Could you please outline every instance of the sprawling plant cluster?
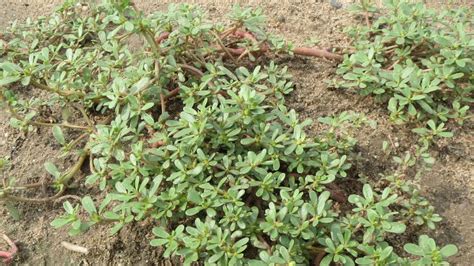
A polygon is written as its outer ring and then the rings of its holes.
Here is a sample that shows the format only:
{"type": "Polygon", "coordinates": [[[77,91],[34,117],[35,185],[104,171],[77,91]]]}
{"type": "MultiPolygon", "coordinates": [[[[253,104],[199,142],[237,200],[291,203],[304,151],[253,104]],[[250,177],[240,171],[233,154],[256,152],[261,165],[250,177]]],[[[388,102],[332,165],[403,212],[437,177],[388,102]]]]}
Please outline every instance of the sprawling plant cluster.
{"type": "MultiPolygon", "coordinates": [[[[76,206],[66,200],[64,207],[66,213],[52,222],[53,227],[70,226],[70,235],[79,234],[98,224],[111,224],[111,234],[133,222],[146,220],[155,225],[150,245],[163,247],[163,257],[181,256],[185,264],[200,260],[209,265],[289,265],[315,263],[353,265],[409,265],[415,261],[400,256],[389,243],[390,235],[403,233],[408,224],[433,225],[440,220],[426,201],[420,202],[412,186],[395,179],[387,185],[375,188],[369,184],[360,185],[361,194],[348,195],[336,184],[347,177],[350,166],[348,156],[356,142],[347,132],[370,122],[364,116],[345,112],[338,116],[319,119],[330,128],[311,137],[305,131],[312,121],[301,121],[295,111],[286,108],[284,96],[294,89],[286,68],[272,63],[259,65],[251,62],[266,52],[290,52],[295,50],[283,40],[265,33],[263,15],[257,10],[234,8],[230,25],[210,24],[201,10],[189,5],[172,5],[167,12],[145,16],[129,1],[107,1],[86,11],[69,1],[53,15],[10,27],[1,38],[0,83],[3,104],[11,113],[13,126],[27,131],[36,127],[50,127],[65,156],[77,155],[78,159],[68,170],[62,170],[51,162],[44,166],[53,178],[51,185],[58,194],[47,198],[28,198],[24,192],[48,182],[22,184],[14,177],[5,178],[0,188],[0,199],[9,203],[26,202],[45,202],[60,199],[85,162],[89,162],[90,173],[83,181],[91,188],[100,188],[101,195],[85,195],[76,206]],[[35,90],[24,97],[25,89],[35,90]]],[[[438,264],[457,252],[455,246],[437,247],[432,239],[422,235],[419,245],[407,244],[405,250],[414,255],[420,265],[438,264]]]]}
{"type": "Polygon", "coordinates": [[[474,23],[472,10],[460,8],[456,9],[435,10],[427,8],[422,2],[402,0],[389,0],[385,2],[386,11],[371,24],[368,13],[376,15],[376,8],[368,1],[361,1],[356,10],[366,14],[366,25],[349,28],[348,33],[354,39],[355,53],[346,56],[336,73],[343,76],[344,81],[335,83],[336,87],[357,88],[359,92],[365,95],[373,95],[387,103],[391,119],[398,123],[419,121],[440,124],[452,119],[461,124],[469,115],[469,104],[473,102],[472,94],[474,89],[474,46],[473,29],[474,23]]]}

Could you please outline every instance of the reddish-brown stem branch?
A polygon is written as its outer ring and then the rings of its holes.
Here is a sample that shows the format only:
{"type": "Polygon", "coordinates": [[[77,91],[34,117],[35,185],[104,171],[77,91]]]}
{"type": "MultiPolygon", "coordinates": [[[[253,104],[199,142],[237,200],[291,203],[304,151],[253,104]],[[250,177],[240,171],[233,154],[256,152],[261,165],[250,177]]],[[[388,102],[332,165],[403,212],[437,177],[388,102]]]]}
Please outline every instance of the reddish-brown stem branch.
{"type": "Polygon", "coordinates": [[[158,45],[159,44],[164,40],[168,38],[170,34],[169,32],[162,32],[159,36],[155,38],[155,41],[158,45]]]}
{"type": "Polygon", "coordinates": [[[3,258],[3,262],[6,263],[10,263],[13,259],[15,255],[18,251],[18,249],[16,245],[7,235],[3,234],[2,235],[2,236],[5,241],[10,247],[9,251],[0,251],[0,257],[3,258]]]}
{"type": "Polygon", "coordinates": [[[257,43],[257,41],[253,34],[252,34],[248,32],[238,30],[234,32],[233,35],[239,38],[243,38],[248,39],[254,43],[257,43]]]}
{"type": "Polygon", "coordinates": [[[165,98],[163,94],[160,94],[161,111],[163,113],[167,112],[166,111],[166,107],[165,98]]]}
{"type": "Polygon", "coordinates": [[[227,48],[227,49],[230,53],[234,55],[239,56],[244,53],[245,53],[246,49],[244,48],[227,48]]]}
{"type": "Polygon", "coordinates": [[[221,33],[221,39],[223,39],[229,35],[230,34],[234,33],[237,29],[241,27],[241,23],[239,23],[230,28],[226,30],[221,33]]]}
{"type": "Polygon", "coordinates": [[[60,191],[53,196],[49,197],[41,198],[26,198],[12,195],[8,195],[7,198],[7,199],[18,202],[38,203],[44,203],[56,200],[57,199],[64,193],[64,189],[61,189],[60,191]]]}
{"type": "Polygon", "coordinates": [[[174,89],[168,92],[170,93],[164,97],[165,99],[165,100],[173,97],[179,94],[179,88],[176,88],[174,89]]]}
{"type": "Polygon", "coordinates": [[[371,25],[369,17],[369,14],[367,10],[365,13],[365,21],[367,25],[367,27],[369,27],[370,29],[371,25]]]}
{"type": "Polygon", "coordinates": [[[195,67],[187,64],[180,64],[179,66],[185,70],[197,76],[201,77],[205,74],[202,71],[195,67]]]}
{"type": "Polygon", "coordinates": [[[160,140],[160,141],[155,142],[151,144],[151,147],[154,148],[158,148],[164,145],[165,143],[165,142],[160,140]]]}
{"type": "Polygon", "coordinates": [[[322,49],[317,48],[299,47],[293,50],[294,53],[298,55],[317,57],[319,57],[340,61],[343,59],[343,56],[338,54],[332,53],[322,49]]]}
{"type": "Polygon", "coordinates": [[[397,59],[396,61],[391,64],[391,65],[386,68],[386,70],[392,70],[396,64],[398,64],[400,61],[400,59],[397,59]]]}
{"type": "Polygon", "coordinates": [[[347,202],[347,197],[343,191],[343,190],[339,188],[336,184],[332,183],[326,185],[327,188],[330,193],[330,197],[334,200],[340,203],[344,203],[347,202]]]}
{"type": "MultiPolygon", "coordinates": [[[[318,48],[298,47],[293,50],[294,54],[305,56],[320,57],[340,61],[343,59],[343,56],[338,54],[332,53],[328,51],[318,48]]],[[[248,39],[254,43],[258,43],[255,37],[251,33],[244,31],[240,31],[238,30],[234,32],[234,36],[241,38],[248,39]]],[[[229,52],[235,55],[241,55],[247,51],[246,49],[242,48],[227,48],[229,52]]],[[[259,52],[265,52],[269,49],[267,43],[261,43],[259,52]]]]}
{"type": "Polygon", "coordinates": [[[223,44],[222,40],[218,35],[217,33],[213,32],[212,32],[216,39],[220,47],[227,55],[228,56],[234,61],[235,64],[236,62],[236,60],[235,59],[230,52],[227,47],[223,44]]]}
{"type": "Polygon", "coordinates": [[[268,254],[272,254],[272,250],[270,245],[267,242],[262,236],[257,236],[258,240],[264,245],[268,253],[268,254]]]}
{"type": "Polygon", "coordinates": [[[315,266],[319,266],[322,260],[326,254],[325,252],[321,252],[320,254],[319,252],[315,259],[313,265],[315,266]]]}

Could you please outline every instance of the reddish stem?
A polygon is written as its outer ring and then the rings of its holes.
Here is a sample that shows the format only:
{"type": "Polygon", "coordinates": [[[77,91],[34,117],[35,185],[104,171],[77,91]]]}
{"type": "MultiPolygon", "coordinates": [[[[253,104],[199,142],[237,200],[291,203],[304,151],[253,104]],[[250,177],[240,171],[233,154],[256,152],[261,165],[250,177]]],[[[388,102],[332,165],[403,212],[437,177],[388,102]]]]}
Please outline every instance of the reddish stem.
{"type": "Polygon", "coordinates": [[[337,185],[334,183],[330,183],[326,186],[329,191],[330,191],[332,199],[340,203],[346,203],[347,201],[347,197],[343,190],[337,185]]]}
{"type": "Polygon", "coordinates": [[[179,88],[176,88],[174,89],[170,91],[169,90],[169,94],[165,96],[165,100],[175,96],[179,94],[179,88]]]}
{"type": "Polygon", "coordinates": [[[151,144],[151,147],[154,148],[158,148],[166,144],[165,143],[165,142],[161,140],[159,141],[158,141],[154,143],[151,144]]]}
{"type": "Polygon", "coordinates": [[[325,252],[321,252],[320,254],[319,252],[315,259],[313,265],[315,266],[319,266],[322,260],[326,254],[325,252]]]}
{"type": "Polygon", "coordinates": [[[199,69],[193,66],[186,64],[180,64],[180,67],[195,75],[200,77],[204,76],[204,73],[199,69]]]}
{"type": "Polygon", "coordinates": [[[232,54],[238,56],[244,53],[247,50],[244,48],[227,48],[228,51],[232,54]]]}
{"type": "Polygon", "coordinates": [[[344,58],[343,57],[342,55],[332,53],[322,49],[317,48],[299,47],[293,50],[294,53],[298,55],[309,56],[326,58],[327,59],[331,59],[335,60],[340,61],[344,58]]]}
{"type": "Polygon", "coordinates": [[[369,14],[366,10],[365,15],[365,19],[367,27],[369,27],[370,29],[371,25],[369,17],[369,14]]]}
{"type": "MultiPolygon", "coordinates": [[[[317,48],[299,47],[293,50],[294,54],[305,56],[319,57],[341,61],[343,58],[343,56],[336,54],[330,52],[322,49],[317,48]]],[[[248,39],[255,43],[258,43],[254,36],[250,33],[245,31],[241,31],[237,30],[232,34],[236,37],[248,39]]],[[[247,51],[243,48],[226,48],[234,55],[240,55],[247,51]]],[[[269,48],[267,43],[263,43],[259,52],[266,52],[269,48]]]]}
{"type": "Polygon", "coordinates": [[[164,40],[168,38],[170,34],[169,32],[161,32],[159,36],[155,38],[155,42],[158,44],[159,44],[164,40]]]}
{"type": "Polygon", "coordinates": [[[7,243],[10,247],[10,250],[8,251],[0,251],[0,258],[3,258],[3,262],[6,263],[10,263],[13,259],[18,250],[18,249],[15,243],[8,238],[9,237],[4,234],[3,233],[3,238],[7,243]]]}
{"type": "Polygon", "coordinates": [[[397,60],[391,64],[391,65],[386,68],[386,70],[392,70],[396,64],[398,64],[400,61],[400,59],[397,60]]]}
{"type": "Polygon", "coordinates": [[[257,42],[257,41],[253,34],[249,33],[249,32],[237,30],[237,31],[234,32],[233,35],[239,38],[243,38],[248,39],[255,43],[257,42]]]}

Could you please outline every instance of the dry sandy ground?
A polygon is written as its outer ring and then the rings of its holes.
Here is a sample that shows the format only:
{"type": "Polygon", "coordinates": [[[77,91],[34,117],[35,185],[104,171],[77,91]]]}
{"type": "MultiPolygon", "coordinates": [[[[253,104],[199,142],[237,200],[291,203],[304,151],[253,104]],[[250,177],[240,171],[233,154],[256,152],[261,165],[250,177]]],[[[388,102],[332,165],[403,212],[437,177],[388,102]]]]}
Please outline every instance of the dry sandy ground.
{"type": "MultiPolygon", "coordinates": [[[[136,264],[153,264],[160,260],[160,250],[148,246],[149,230],[138,226],[127,227],[117,236],[109,237],[105,228],[99,228],[83,236],[70,238],[65,231],[52,229],[48,224],[61,211],[59,206],[43,205],[39,206],[20,206],[24,218],[18,222],[14,222],[0,205],[0,232],[5,232],[19,243],[20,250],[18,264],[40,265],[49,264],[73,265],[136,264]],[[63,249],[60,244],[61,241],[69,241],[89,248],[91,252],[86,257],[63,249]]],[[[381,160],[381,143],[390,136],[401,144],[400,150],[414,143],[414,139],[408,129],[391,125],[387,120],[385,108],[369,99],[345,92],[328,90],[323,81],[334,74],[335,64],[321,60],[297,58],[280,62],[288,64],[295,77],[296,90],[289,100],[291,106],[304,116],[314,118],[335,114],[348,110],[363,112],[379,124],[376,130],[367,129],[357,133],[361,158],[356,164],[356,169],[360,175],[375,178],[387,168],[386,161],[381,160]]],[[[460,253],[451,261],[456,265],[474,265],[474,226],[473,189],[474,143],[472,134],[474,125],[471,120],[463,128],[456,130],[454,138],[439,144],[435,151],[438,163],[432,172],[422,177],[421,183],[423,191],[430,198],[437,209],[445,218],[436,232],[427,232],[433,235],[442,243],[456,243],[460,248],[460,253]]],[[[335,9],[326,1],[307,0],[279,1],[249,1],[240,1],[240,3],[264,8],[270,30],[292,40],[297,44],[301,44],[312,37],[318,38],[322,47],[343,46],[348,43],[341,30],[353,21],[345,9],[335,9]]],[[[42,165],[46,159],[54,158],[58,153],[58,147],[52,143],[49,131],[37,131],[26,138],[9,127],[6,112],[0,111],[0,156],[11,156],[13,167],[10,173],[16,176],[37,177],[45,174],[42,165]]],[[[0,27],[5,27],[14,19],[22,20],[50,13],[61,0],[0,0],[0,27]]],[[[220,19],[236,1],[195,1],[188,1],[199,4],[209,12],[211,18],[220,19]]],[[[164,9],[168,3],[176,1],[137,0],[138,7],[148,11],[164,9]]],[[[468,4],[473,2],[467,1],[457,1],[468,4]]],[[[6,247],[0,242],[0,249],[6,247]]],[[[316,125],[313,130],[319,130],[316,125]]]]}

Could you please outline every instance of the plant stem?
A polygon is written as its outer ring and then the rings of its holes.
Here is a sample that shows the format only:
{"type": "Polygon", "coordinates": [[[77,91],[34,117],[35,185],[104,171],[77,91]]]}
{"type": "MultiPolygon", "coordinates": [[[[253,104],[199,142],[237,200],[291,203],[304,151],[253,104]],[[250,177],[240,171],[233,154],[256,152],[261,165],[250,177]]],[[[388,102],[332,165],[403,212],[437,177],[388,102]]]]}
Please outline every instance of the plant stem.
{"type": "MultiPolygon", "coordinates": [[[[67,127],[77,129],[87,130],[91,130],[91,128],[83,126],[75,125],[67,123],[51,123],[35,121],[27,121],[27,124],[29,124],[37,126],[51,126],[49,127],[58,126],[67,127]]],[[[25,118],[21,117],[9,104],[7,104],[9,111],[12,115],[12,116],[18,120],[23,121],[25,121],[25,118]]]]}
{"type": "Polygon", "coordinates": [[[179,94],[179,88],[176,88],[174,89],[170,91],[169,90],[169,94],[165,96],[165,100],[175,96],[179,94]]]}
{"type": "Polygon", "coordinates": [[[292,51],[296,54],[306,56],[320,57],[324,58],[329,59],[340,61],[344,58],[343,57],[342,55],[332,53],[322,49],[315,48],[299,47],[300,48],[296,48],[292,51]]]}
{"type": "Polygon", "coordinates": [[[51,126],[49,127],[56,126],[65,127],[77,129],[87,130],[91,130],[91,128],[84,126],[75,125],[67,123],[68,122],[62,123],[50,123],[33,121],[29,121],[28,123],[33,125],[40,126],[51,126]]]}
{"type": "Polygon", "coordinates": [[[272,250],[270,245],[267,242],[261,235],[257,235],[258,240],[265,246],[268,253],[269,254],[271,255],[272,254],[272,250]]]}
{"type": "Polygon", "coordinates": [[[84,107],[82,105],[78,104],[75,105],[75,106],[81,113],[83,117],[86,121],[90,128],[94,128],[94,125],[92,121],[87,114],[84,107]]]}
{"type": "Polygon", "coordinates": [[[139,94],[143,92],[152,86],[158,79],[156,77],[154,78],[149,80],[144,86],[140,88],[135,92],[132,94],[135,95],[139,94]]]}
{"type": "Polygon", "coordinates": [[[214,36],[215,36],[216,40],[220,47],[234,62],[234,63],[238,63],[237,62],[235,59],[224,44],[223,44],[222,40],[218,35],[218,34],[213,31],[211,31],[214,36]]]}
{"type": "Polygon", "coordinates": [[[165,98],[162,92],[160,95],[161,110],[162,114],[166,112],[166,107],[165,98]]]}
{"type": "Polygon", "coordinates": [[[150,46],[154,55],[157,56],[159,56],[159,48],[156,43],[152,35],[152,33],[149,29],[145,28],[141,31],[141,32],[147,42],[150,46]]]}
{"type": "Polygon", "coordinates": [[[62,196],[60,197],[55,200],[54,199],[54,204],[55,204],[63,200],[68,199],[74,199],[78,201],[81,201],[81,197],[74,195],[64,195],[66,196],[62,196]]]}
{"type": "Polygon", "coordinates": [[[72,148],[79,143],[79,141],[88,136],[90,134],[88,133],[83,133],[83,134],[78,137],[78,138],[73,141],[69,143],[67,147],[70,149],[72,148]]]}
{"type": "Polygon", "coordinates": [[[53,196],[49,197],[41,198],[27,198],[10,195],[8,195],[5,197],[9,200],[20,202],[37,203],[43,203],[56,200],[58,198],[65,192],[64,186],[60,191],[53,196]]]}
{"type": "Polygon", "coordinates": [[[69,182],[71,178],[75,176],[78,171],[80,170],[86,158],[89,154],[89,151],[87,150],[85,151],[83,151],[78,160],[67,172],[64,176],[60,177],[60,184],[64,186],[66,186],[69,182]]]}
{"type": "Polygon", "coordinates": [[[63,241],[62,243],[61,241],[61,245],[65,248],[72,251],[81,253],[86,254],[90,253],[89,252],[89,250],[87,248],[80,246],[72,244],[68,242],[63,241]]]}
{"type": "Polygon", "coordinates": [[[86,96],[85,95],[85,94],[81,92],[71,91],[66,90],[64,91],[52,88],[44,84],[38,82],[32,79],[29,84],[39,89],[44,90],[50,92],[52,92],[64,97],[67,97],[75,95],[82,97],[86,96]]]}
{"type": "Polygon", "coordinates": [[[78,160],[64,175],[59,178],[58,182],[61,186],[61,188],[54,196],[42,198],[29,198],[21,197],[7,194],[3,196],[8,200],[20,202],[39,203],[43,203],[57,200],[64,192],[67,185],[72,177],[80,170],[83,163],[84,163],[85,159],[89,153],[89,151],[84,151],[81,155],[78,160]]]}
{"type": "Polygon", "coordinates": [[[9,187],[4,184],[4,188],[8,189],[9,190],[15,191],[31,189],[41,187],[43,184],[43,182],[36,182],[38,183],[26,184],[21,185],[17,185],[14,187],[9,187]]]}
{"type": "Polygon", "coordinates": [[[155,37],[155,41],[158,45],[159,44],[164,40],[168,38],[170,34],[169,32],[162,32],[156,39],[155,37]]]}
{"type": "Polygon", "coordinates": [[[365,21],[368,28],[372,27],[371,26],[370,20],[369,17],[369,12],[367,11],[366,10],[364,14],[365,18],[365,21]]]}
{"type": "Polygon", "coordinates": [[[0,257],[4,258],[2,262],[7,263],[11,262],[16,253],[17,253],[18,249],[16,245],[7,235],[3,234],[2,233],[2,237],[5,241],[10,246],[10,250],[8,251],[0,251],[0,257]]]}
{"type": "Polygon", "coordinates": [[[387,70],[392,70],[396,64],[398,64],[400,62],[401,58],[399,59],[398,59],[389,66],[385,69],[387,70]]]}
{"type": "Polygon", "coordinates": [[[193,66],[186,64],[179,64],[180,67],[197,76],[201,77],[205,74],[202,71],[193,66]]]}

